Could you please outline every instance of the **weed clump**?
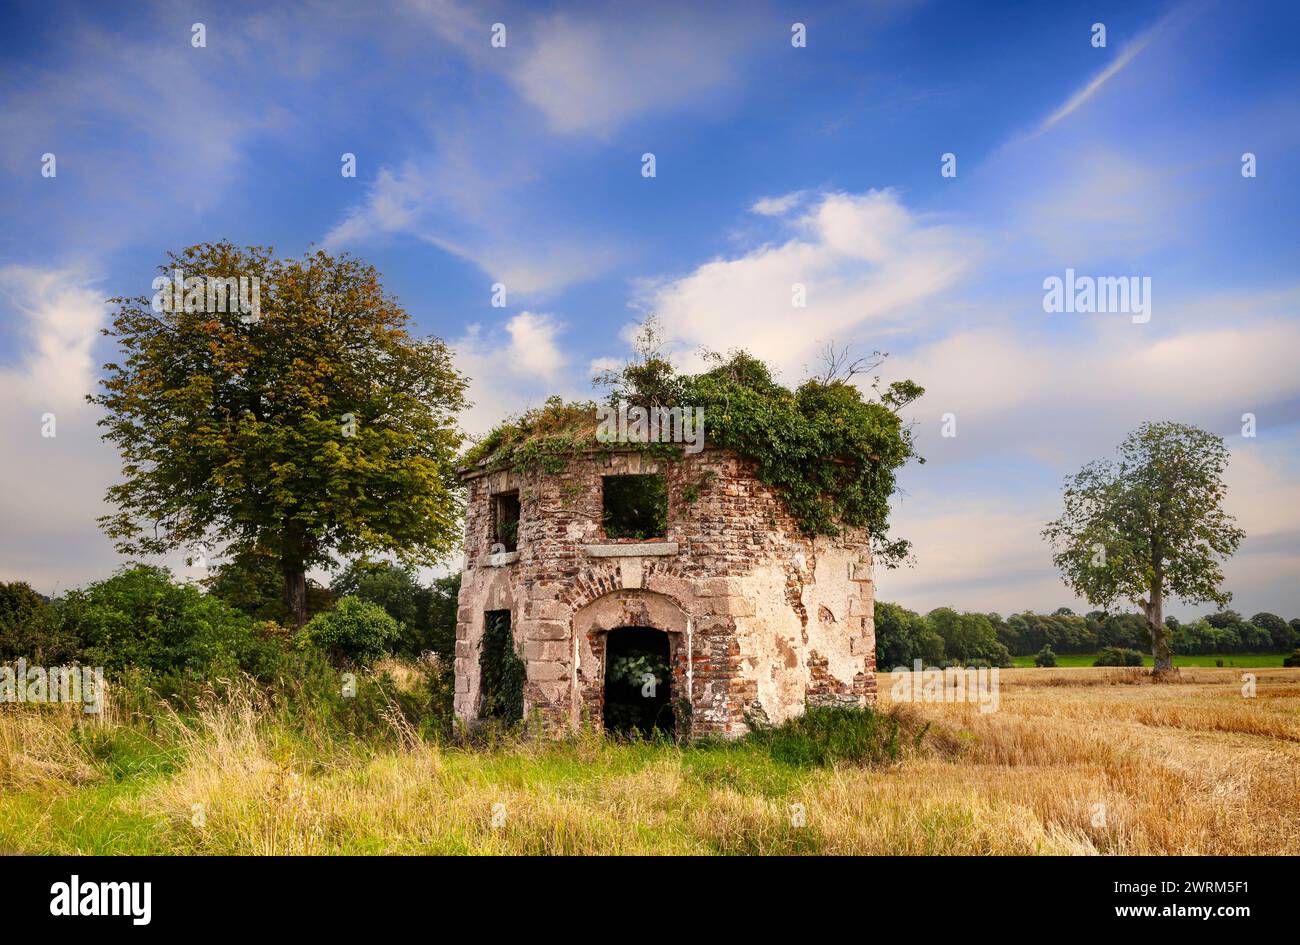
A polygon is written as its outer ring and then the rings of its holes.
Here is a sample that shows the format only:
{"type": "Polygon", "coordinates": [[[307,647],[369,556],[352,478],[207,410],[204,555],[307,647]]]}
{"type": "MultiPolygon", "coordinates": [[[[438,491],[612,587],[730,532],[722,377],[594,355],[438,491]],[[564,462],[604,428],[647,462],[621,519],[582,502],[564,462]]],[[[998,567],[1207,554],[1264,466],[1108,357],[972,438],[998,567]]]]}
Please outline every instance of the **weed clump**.
{"type": "Polygon", "coordinates": [[[744,741],[769,755],[774,761],[797,767],[827,767],[839,764],[861,767],[884,765],[898,761],[906,750],[918,750],[929,729],[929,723],[921,723],[898,712],[881,712],[870,707],[822,706],[808,708],[804,714],[774,727],[750,718],[751,731],[744,741]]]}

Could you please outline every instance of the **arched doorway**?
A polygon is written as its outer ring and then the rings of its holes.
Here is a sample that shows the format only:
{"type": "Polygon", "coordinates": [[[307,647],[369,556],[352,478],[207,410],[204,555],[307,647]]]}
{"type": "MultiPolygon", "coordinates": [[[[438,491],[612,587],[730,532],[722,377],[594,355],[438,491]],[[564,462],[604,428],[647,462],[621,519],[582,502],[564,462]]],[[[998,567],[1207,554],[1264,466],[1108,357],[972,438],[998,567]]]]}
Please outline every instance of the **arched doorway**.
{"type": "Polygon", "coordinates": [[[672,652],[669,636],[665,631],[643,626],[621,626],[608,631],[605,649],[603,727],[607,733],[626,737],[635,734],[645,737],[657,733],[672,736],[675,732],[675,721],[672,703],[672,652]]]}

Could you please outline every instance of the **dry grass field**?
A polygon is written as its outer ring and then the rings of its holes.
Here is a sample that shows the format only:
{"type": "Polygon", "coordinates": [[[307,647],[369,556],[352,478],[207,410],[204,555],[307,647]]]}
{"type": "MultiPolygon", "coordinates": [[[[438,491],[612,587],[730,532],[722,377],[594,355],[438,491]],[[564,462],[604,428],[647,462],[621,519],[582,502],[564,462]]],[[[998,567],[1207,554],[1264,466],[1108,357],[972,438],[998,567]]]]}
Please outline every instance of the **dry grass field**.
{"type": "Polygon", "coordinates": [[[1135,670],[1080,669],[1002,671],[1000,710],[982,715],[974,705],[890,705],[891,676],[881,676],[882,710],[898,716],[904,736],[899,759],[870,766],[809,767],[784,763],[756,745],[682,747],[661,743],[615,744],[587,735],[559,744],[513,742],[488,749],[437,748],[401,731],[384,747],[323,739],[273,723],[248,694],[212,706],[196,720],[164,719],[147,734],[109,722],[76,728],[71,711],[0,708],[0,852],[317,854],[322,853],[556,853],[1171,854],[1275,854],[1300,852],[1300,670],[1258,669],[1255,697],[1242,697],[1241,669],[1183,669],[1180,683],[1155,685],[1135,670]]]}

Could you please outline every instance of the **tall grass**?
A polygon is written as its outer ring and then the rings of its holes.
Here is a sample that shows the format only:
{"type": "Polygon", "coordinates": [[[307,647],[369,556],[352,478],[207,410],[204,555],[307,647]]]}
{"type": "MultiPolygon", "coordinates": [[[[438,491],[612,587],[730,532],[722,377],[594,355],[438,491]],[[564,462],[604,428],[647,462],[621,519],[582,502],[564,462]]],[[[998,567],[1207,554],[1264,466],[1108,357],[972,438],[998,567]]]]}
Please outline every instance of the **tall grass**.
{"type": "Polygon", "coordinates": [[[735,743],[680,746],[667,742],[616,743],[585,732],[558,744],[504,737],[489,749],[435,743],[394,704],[382,733],[349,734],[252,686],[213,692],[190,712],[157,712],[147,726],[93,726],[57,708],[6,707],[0,711],[0,852],[156,852],[266,854],[371,853],[961,853],[1296,853],[1300,844],[1300,670],[1261,670],[1255,699],[1243,698],[1236,672],[1210,669],[1187,672],[1178,684],[1157,687],[1091,670],[1005,671],[1000,712],[984,715],[967,705],[888,705],[888,677],[882,677],[880,711],[815,710],[800,720],[735,743]]]}

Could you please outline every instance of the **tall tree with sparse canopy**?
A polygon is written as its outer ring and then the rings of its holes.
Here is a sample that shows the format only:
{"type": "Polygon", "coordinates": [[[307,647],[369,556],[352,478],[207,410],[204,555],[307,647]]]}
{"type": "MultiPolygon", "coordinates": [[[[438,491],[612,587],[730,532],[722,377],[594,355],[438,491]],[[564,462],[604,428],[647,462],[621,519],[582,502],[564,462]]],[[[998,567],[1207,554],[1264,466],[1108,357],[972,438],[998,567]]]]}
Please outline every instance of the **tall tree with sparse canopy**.
{"type": "Polygon", "coordinates": [[[1190,603],[1213,602],[1223,607],[1232,596],[1220,588],[1224,577],[1219,563],[1235,552],[1245,534],[1221,508],[1227,491],[1222,477],[1230,456],[1221,438],[1192,426],[1172,422],[1144,423],[1121,443],[1118,461],[1102,460],[1091,463],[1065,481],[1064,513],[1042,531],[1054,549],[1053,559],[1068,586],[1095,606],[1107,607],[1122,599],[1141,606],[1151,634],[1155,676],[1172,673],[1172,647],[1163,612],[1166,599],[1176,597],[1190,603]]]}
{"type": "Polygon", "coordinates": [[[180,305],[166,285],[154,298],[117,298],[113,326],[103,331],[121,347],[121,361],[105,365],[102,393],[89,398],[107,411],[100,424],[122,453],[124,480],[107,491],[118,511],[99,520],[124,554],[153,554],[201,545],[233,554],[258,552],[275,556],[283,576],[286,606],[296,626],[305,622],[305,573],[341,554],[392,553],[406,563],[434,564],[455,546],[459,511],[452,467],[463,440],[455,424],[466,386],[442,340],[411,336],[408,315],[384,289],[374,268],[356,259],[317,251],[299,259],[276,260],[268,247],[240,247],[225,242],[196,245],[170,255],[161,277],[173,280],[178,269],[187,289],[180,305]],[[257,280],[259,311],[234,304],[234,281],[240,277],[257,280]],[[230,287],[218,295],[212,285],[230,287]]]}

